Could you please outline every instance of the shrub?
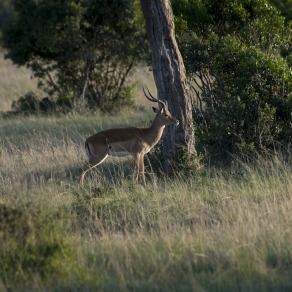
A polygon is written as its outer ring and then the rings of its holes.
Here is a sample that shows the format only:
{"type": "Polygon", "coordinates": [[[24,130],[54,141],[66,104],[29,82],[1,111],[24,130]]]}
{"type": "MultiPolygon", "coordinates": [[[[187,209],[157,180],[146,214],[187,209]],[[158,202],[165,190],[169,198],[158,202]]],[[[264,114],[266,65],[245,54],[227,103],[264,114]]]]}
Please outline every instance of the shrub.
{"type": "Polygon", "coordinates": [[[0,243],[1,247],[0,252],[0,280],[8,287],[13,283],[14,287],[21,283],[29,279],[38,274],[42,279],[56,275],[61,276],[66,274],[66,264],[75,260],[73,251],[70,245],[67,243],[64,231],[59,228],[61,213],[55,213],[47,214],[35,206],[29,205],[14,207],[4,204],[0,204],[0,243]]]}
{"type": "Polygon", "coordinates": [[[224,0],[219,2],[211,0],[178,1],[173,0],[177,26],[177,35],[190,79],[194,90],[194,111],[198,150],[204,151],[217,157],[221,154],[226,157],[236,154],[253,154],[257,152],[264,152],[272,148],[277,144],[287,145],[291,142],[292,120],[292,101],[291,40],[287,35],[291,35],[291,28],[275,7],[271,6],[267,0],[224,0]]]}
{"type": "Polygon", "coordinates": [[[73,102],[79,99],[85,101],[90,109],[98,108],[104,111],[119,109],[130,102],[126,81],[134,65],[142,59],[147,49],[143,26],[139,22],[139,12],[133,0],[121,1],[65,1],[54,0],[50,1],[14,0],[13,5],[16,12],[10,24],[3,34],[3,42],[8,51],[7,57],[12,59],[17,65],[25,65],[32,70],[34,77],[38,78],[40,87],[46,91],[48,95],[59,99],[66,95],[73,102]]]}
{"type": "Polygon", "coordinates": [[[56,101],[49,97],[38,98],[34,92],[29,92],[12,103],[12,108],[16,114],[32,115],[33,114],[46,114],[67,113],[74,109],[73,108],[72,100],[67,97],[60,97],[56,101]]]}

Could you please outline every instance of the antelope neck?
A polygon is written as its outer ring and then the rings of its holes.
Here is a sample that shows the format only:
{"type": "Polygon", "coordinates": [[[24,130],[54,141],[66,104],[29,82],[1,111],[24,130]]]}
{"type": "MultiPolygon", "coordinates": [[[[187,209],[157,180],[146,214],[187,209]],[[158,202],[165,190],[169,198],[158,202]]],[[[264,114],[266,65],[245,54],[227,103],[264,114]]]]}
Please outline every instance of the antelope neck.
{"type": "Polygon", "coordinates": [[[160,123],[159,119],[156,117],[153,122],[151,126],[147,129],[149,132],[149,140],[151,140],[151,145],[153,142],[154,146],[160,139],[163,133],[163,131],[165,127],[165,125],[160,123]]]}

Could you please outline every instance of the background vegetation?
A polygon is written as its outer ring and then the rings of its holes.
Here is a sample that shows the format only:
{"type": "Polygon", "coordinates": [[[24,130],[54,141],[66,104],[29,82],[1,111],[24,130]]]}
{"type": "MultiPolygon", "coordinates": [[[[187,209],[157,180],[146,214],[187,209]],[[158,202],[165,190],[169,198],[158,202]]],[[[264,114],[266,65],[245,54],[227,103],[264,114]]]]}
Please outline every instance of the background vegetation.
{"type": "MultiPolygon", "coordinates": [[[[291,144],[292,130],[292,74],[291,1],[245,0],[226,0],[219,2],[212,0],[173,0],[177,38],[194,92],[194,112],[198,150],[206,157],[220,157],[228,161],[234,155],[263,153],[278,148],[286,148],[291,144]]],[[[137,0],[121,1],[98,1],[94,3],[90,1],[55,1],[14,0],[13,2],[5,1],[2,5],[7,15],[4,26],[3,43],[7,50],[6,56],[19,65],[26,65],[38,79],[38,85],[47,92],[41,96],[28,91],[12,104],[15,112],[36,113],[67,112],[99,109],[104,112],[116,111],[133,103],[133,84],[129,83],[129,76],[138,62],[147,61],[148,50],[141,11],[137,0]],[[13,7],[9,15],[9,7],[13,7]]]]}
{"type": "MultiPolygon", "coordinates": [[[[139,14],[135,12],[135,1],[113,1],[109,4],[105,1],[55,1],[14,0],[13,5],[14,10],[13,19],[4,31],[3,44],[8,49],[7,56],[19,65],[25,65],[32,70],[33,74],[39,81],[39,87],[43,88],[56,107],[67,111],[75,105],[76,108],[85,107],[92,109],[97,107],[103,111],[112,111],[126,105],[131,105],[131,87],[124,83],[134,65],[141,59],[146,50],[145,33],[139,21],[139,14]]],[[[23,97],[28,103],[32,103],[32,95],[23,97]]],[[[21,103],[15,107],[22,108],[21,103]]]]}
{"type": "Polygon", "coordinates": [[[188,72],[193,81],[197,100],[194,109],[197,132],[197,141],[199,146],[214,154],[263,152],[274,148],[276,143],[288,145],[291,141],[292,133],[292,102],[291,23],[287,22],[280,12],[265,0],[256,1],[244,0],[235,1],[227,0],[219,2],[207,0],[195,1],[173,1],[178,34],[178,38],[188,72]]]}
{"type": "MultiPolygon", "coordinates": [[[[228,167],[215,168],[203,158],[201,168],[180,168],[171,179],[159,172],[159,146],[147,159],[147,186],[141,186],[132,181],[132,161],[128,159],[109,159],[86,177],[85,186],[80,188],[77,181],[78,171],[84,160],[83,139],[98,130],[133,125],[147,126],[153,117],[151,110],[133,106],[113,115],[97,112],[91,115],[78,112],[80,104],[65,115],[42,115],[36,110],[37,115],[1,115],[0,123],[0,291],[110,291],[117,290],[204,291],[290,291],[292,287],[292,169],[289,143],[291,127],[289,114],[291,98],[291,73],[289,34],[289,1],[282,1],[284,20],[273,8],[265,9],[262,5],[265,1],[256,1],[254,18],[246,11],[245,1],[222,1],[222,10],[209,10],[213,1],[193,1],[174,3],[178,37],[190,75],[199,73],[192,66],[200,66],[202,76],[209,79],[194,79],[201,89],[195,112],[197,116],[197,135],[213,161],[216,154],[228,151],[243,158],[254,149],[253,159],[243,161],[233,156],[228,167]],[[254,34],[261,32],[263,38],[269,35],[272,48],[263,50],[260,41],[253,43],[254,34]],[[274,142],[286,145],[286,152],[266,152],[274,142]],[[223,85],[208,75],[211,69],[224,81],[223,85]],[[245,29],[248,22],[253,35],[248,43],[245,29]],[[276,23],[277,30],[267,33],[267,12],[269,16],[269,29],[276,23]],[[216,27],[213,19],[219,19],[220,26],[216,27]],[[197,62],[192,61],[194,56],[188,52],[196,53],[197,62]],[[196,18],[190,17],[190,12],[196,13],[196,18]],[[211,86],[209,91],[204,87],[207,83],[211,86]],[[200,26],[194,19],[201,19],[200,26]]],[[[28,104],[18,97],[36,97],[38,107],[42,98],[49,96],[37,90],[37,83],[29,78],[31,71],[16,67],[8,60],[0,60],[0,108],[6,112],[14,99],[16,109],[28,104]]],[[[152,84],[151,72],[135,67],[134,79],[152,84]]],[[[137,90],[136,101],[139,105],[145,101],[137,90]]],[[[10,8],[10,1],[1,1],[0,5],[10,8]]],[[[199,152],[208,157],[201,147],[199,152]]]]}

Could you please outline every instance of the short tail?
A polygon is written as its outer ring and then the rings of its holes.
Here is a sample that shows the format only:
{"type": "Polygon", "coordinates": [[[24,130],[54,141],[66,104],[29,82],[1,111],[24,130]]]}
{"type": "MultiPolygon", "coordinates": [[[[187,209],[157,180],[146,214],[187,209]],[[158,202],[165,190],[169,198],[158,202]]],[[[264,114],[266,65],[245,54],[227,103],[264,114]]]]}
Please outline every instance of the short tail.
{"type": "Polygon", "coordinates": [[[91,156],[91,153],[90,148],[88,143],[86,141],[85,146],[86,156],[86,160],[88,163],[91,156]]]}

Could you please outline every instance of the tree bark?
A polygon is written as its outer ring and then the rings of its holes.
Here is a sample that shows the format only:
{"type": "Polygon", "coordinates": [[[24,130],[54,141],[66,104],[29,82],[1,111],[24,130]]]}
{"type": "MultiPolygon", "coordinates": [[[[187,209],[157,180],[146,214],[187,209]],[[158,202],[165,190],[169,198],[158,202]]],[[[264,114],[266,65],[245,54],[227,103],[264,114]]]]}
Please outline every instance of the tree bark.
{"type": "Polygon", "coordinates": [[[159,98],[167,101],[169,110],[180,122],[179,127],[166,127],[164,132],[163,143],[163,167],[166,174],[170,175],[173,169],[172,165],[180,160],[183,154],[196,154],[195,145],[192,111],[191,94],[190,87],[187,81],[184,63],[175,38],[174,23],[174,19],[172,10],[170,0],[141,0],[141,4],[146,23],[146,28],[152,52],[152,62],[153,72],[159,98]]]}

